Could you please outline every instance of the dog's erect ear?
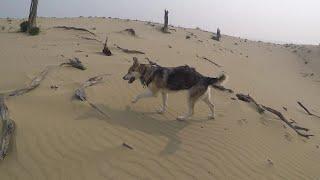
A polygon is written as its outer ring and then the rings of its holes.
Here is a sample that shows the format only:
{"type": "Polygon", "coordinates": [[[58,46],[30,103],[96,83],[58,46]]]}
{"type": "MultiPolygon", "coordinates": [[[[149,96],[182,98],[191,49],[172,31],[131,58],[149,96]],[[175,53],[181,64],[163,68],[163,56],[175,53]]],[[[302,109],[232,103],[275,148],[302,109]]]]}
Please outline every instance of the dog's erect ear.
{"type": "Polygon", "coordinates": [[[158,64],[152,61],[148,58],[146,57],[145,59],[150,63],[148,64],[153,65],[158,66],[158,64]]]}
{"type": "Polygon", "coordinates": [[[133,64],[138,64],[138,58],[137,57],[133,57],[133,64]]]}

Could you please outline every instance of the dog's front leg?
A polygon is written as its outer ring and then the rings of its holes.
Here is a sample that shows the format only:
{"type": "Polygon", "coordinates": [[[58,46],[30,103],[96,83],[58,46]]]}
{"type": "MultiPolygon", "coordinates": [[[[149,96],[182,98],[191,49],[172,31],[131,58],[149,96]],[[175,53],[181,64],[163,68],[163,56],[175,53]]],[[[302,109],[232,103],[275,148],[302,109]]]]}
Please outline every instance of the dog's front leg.
{"type": "Polygon", "coordinates": [[[144,98],[153,97],[156,95],[149,89],[147,89],[147,91],[136,96],[132,101],[132,103],[136,103],[139,99],[144,98]]]}
{"type": "Polygon", "coordinates": [[[163,113],[166,111],[167,105],[168,93],[164,92],[160,93],[162,94],[162,102],[163,100],[162,104],[163,102],[162,106],[158,111],[158,113],[162,114],[163,113]]]}
{"type": "Polygon", "coordinates": [[[192,116],[194,112],[194,110],[195,100],[191,99],[189,99],[188,102],[188,111],[185,115],[179,116],[178,115],[177,120],[185,120],[192,116]]]}

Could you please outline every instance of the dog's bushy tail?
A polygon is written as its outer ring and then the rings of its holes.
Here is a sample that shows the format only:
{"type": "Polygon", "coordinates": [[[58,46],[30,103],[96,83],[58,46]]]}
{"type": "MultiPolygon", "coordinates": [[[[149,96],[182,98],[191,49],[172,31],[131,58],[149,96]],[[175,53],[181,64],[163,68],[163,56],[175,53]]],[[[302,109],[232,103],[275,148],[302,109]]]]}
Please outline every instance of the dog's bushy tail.
{"type": "Polygon", "coordinates": [[[221,84],[225,81],[226,81],[227,77],[225,74],[223,74],[219,75],[220,76],[214,78],[210,77],[207,77],[206,80],[208,85],[221,84]]]}

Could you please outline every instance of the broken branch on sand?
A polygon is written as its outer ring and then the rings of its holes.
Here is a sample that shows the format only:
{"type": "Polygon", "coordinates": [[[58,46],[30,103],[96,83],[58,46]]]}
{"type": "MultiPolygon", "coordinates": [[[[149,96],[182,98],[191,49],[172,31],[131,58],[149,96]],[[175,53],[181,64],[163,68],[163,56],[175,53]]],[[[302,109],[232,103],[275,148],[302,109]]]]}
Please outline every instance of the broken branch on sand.
{"type": "Polygon", "coordinates": [[[9,96],[18,96],[26,93],[36,88],[40,85],[41,82],[45,77],[48,73],[50,69],[50,67],[46,67],[42,72],[31,81],[32,82],[25,87],[20,89],[18,89],[8,93],[9,96]]]}
{"type": "Polygon", "coordinates": [[[68,65],[81,70],[85,70],[86,68],[82,63],[76,56],[74,59],[69,59],[68,62],[66,62],[59,65],[61,66],[68,65]]]}
{"type": "Polygon", "coordinates": [[[196,57],[207,61],[216,66],[220,68],[221,66],[222,68],[222,66],[211,60],[205,57],[201,57],[197,55],[196,56],[196,57]]]}
{"type": "Polygon", "coordinates": [[[314,116],[318,118],[320,118],[320,116],[314,114],[309,111],[301,102],[297,101],[298,105],[300,106],[306,111],[308,115],[314,116]]]}
{"type": "Polygon", "coordinates": [[[15,125],[14,121],[9,118],[9,115],[8,108],[5,103],[4,97],[2,95],[0,98],[0,116],[2,123],[2,133],[0,137],[0,160],[3,160],[6,156],[8,153],[8,148],[9,150],[11,136],[13,136],[15,129],[15,125]]]}
{"type": "Polygon", "coordinates": [[[236,95],[238,99],[249,103],[251,102],[255,104],[258,110],[258,111],[260,114],[264,112],[265,111],[260,104],[257,103],[250,95],[236,94],[236,95]]]}
{"type": "Polygon", "coordinates": [[[95,41],[101,43],[102,43],[102,41],[97,39],[88,37],[80,36],[81,39],[90,40],[95,41]]]}
{"type": "Polygon", "coordinates": [[[64,29],[69,30],[74,30],[87,32],[91,34],[92,35],[96,36],[96,34],[84,28],[73,27],[69,26],[56,26],[52,28],[64,29]]]}
{"type": "Polygon", "coordinates": [[[136,50],[131,50],[123,48],[115,44],[114,44],[116,47],[126,53],[131,54],[146,54],[144,52],[136,50]]]}
{"type": "Polygon", "coordinates": [[[106,38],[102,52],[104,54],[107,56],[111,56],[112,54],[110,50],[107,45],[108,37],[106,37],[106,38]]]}
{"type": "Polygon", "coordinates": [[[95,105],[89,101],[85,92],[85,88],[98,84],[103,82],[103,77],[106,76],[111,75],[109,74],[102,74],[104,75],[100,75],[90,78],[82,84],[79,88],[75,90],[75,98],[76,96],[79,100],[88,102],[89,105],[100,113],[104,115],[105,117],[110,118],[110,116],[105,113],[95,105]]]}
{"type": "Polygon", "coordinates": [[[72,66],[72,67],[84,70],[85,68],[82,64],[82,62],[77,58],[73,59],[75,60],[71,59],[70,58],[69,62],[63,63],[58,66],[48,66],[37,76],[32,79],[31,83],[30,83],[25,87],[20,89],[14,90],[5,94],[5,96],[18,96],[26,93],[38,87],[42,81],[52,68],[54,68],[62,66],[67,64],[68,65],[72,66]]]}
{"type": "Polygon", "coordinates": [[[297,125],[294,125],[295,122],[293,121],[291,122],[285,118],[285,116],[280,112],[274,109],[267,106],[261,105],[263,104],[258,104],[250,95],[238,94],[235,95],[239,98],[238,99],[249,103],[251,102],[255,104],[258,109],[259,112],[264,112],[265,110],[270,112],[277,116],[284,122],[299,135],[303,137],[308,138],[311,136],[315,136],[310,134],[306,134],[304,133],[299,131],[309,131],[309,129],[301,127],[297,125]]]}

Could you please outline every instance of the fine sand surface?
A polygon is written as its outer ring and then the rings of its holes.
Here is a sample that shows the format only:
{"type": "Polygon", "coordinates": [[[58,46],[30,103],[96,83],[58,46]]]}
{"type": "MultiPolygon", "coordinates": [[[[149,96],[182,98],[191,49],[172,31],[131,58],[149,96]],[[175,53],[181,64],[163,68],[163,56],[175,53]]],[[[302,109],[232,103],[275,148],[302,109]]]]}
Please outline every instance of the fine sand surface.
{"type": "Polygon", "coordinates": [[[309,116],[295,102],[300,101],[314,113],[320,115],[320,46],[282,45],[247,40],[223,35],[221,43],[211,39],[212,33],[196,29],[177,28],[170,34],[165,34],[159,31],[161,25],[144,22],[105,18],[39,18],[38,23],[43,31],[37,36],[29,36],[18,32],[20,20],[0,19],[0,93],[22,87],[47,66],[60,64],[69,58],[78,57],[88,69],[84,71],[66,67],[52,70],[38,88],[24,95],[10,98],[6,101],[11,117],[16,123],[17,128],[12,146],[6,159],[0,162],[0,179],[54,179],[209,179],[320,179],[320,118],[309,116]],[[135,104],[131,104],[131,98],[145,90],[138,81],[130,85],[122,79],[131,64],[134,56],[145,62],[145,56],[164,66],[191,65],[204,75],[215,76],[224,71],[230,77],[224,86],[245,94],[250,93],[258,102],[280,111],[289,119],[293,119],[300,125],[310,129],[310,133],[316,135],[308,139],[299,136],[271,113],[259,114],[253,106],[244,102],[231,99],[236,95],[216,90],[212,91],[216,115],[216,120],[207,120],[208,108],[203,102],[197,102],[194,116],[185,122],[177,121],[176,117],[187,110],[185,91],[169,95],[169,110],[162,115],[155,113],[161,103],[161,97],[144,99],[135,104]],[[105,82],[86,89],[89,100],[112,118],[106,118],[86,103],[73,98],[74,91],[83,82],[93,76],[107,73],[113,74],[105,78],[105,82]],[[104,41],[107,34],[109,39],[108,44],[114,56],[108,57],[101,54],[102,43],[88,38],[104,41]],[[72,26],[85,28],[97,34],[96,37],[86,32],[51,28],[55,26],[72,26]],[[114,43],[124,48],[144,51],[145,55],[127,54],[117,49],[114,43]],[[122,31],[132,27],[136,32],[136,38],[122,31]],[[206,57],[223,67],[218,67],[198,57],[206,57]],[[58,85],[58,90],[50,89],[51,85],[58,85]],[[129,144],[133,149],[126,148],[123,143],[129,144]],[[186,39],[186,34],[192,38],[186,39]]]}

